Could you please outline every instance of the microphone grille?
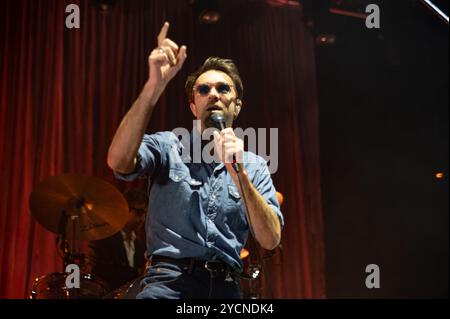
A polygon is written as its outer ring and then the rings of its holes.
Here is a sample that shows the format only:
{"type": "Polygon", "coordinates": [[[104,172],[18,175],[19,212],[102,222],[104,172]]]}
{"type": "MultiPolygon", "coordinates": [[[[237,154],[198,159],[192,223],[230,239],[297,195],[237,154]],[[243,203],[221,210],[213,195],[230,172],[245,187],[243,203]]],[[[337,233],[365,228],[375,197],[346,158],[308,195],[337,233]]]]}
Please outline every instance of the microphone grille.
{"type": "Polygon", "coordinates": [[[219,130],[223,130],[225,127],[225,120],[222,112],[214,112],[210,117],[210,121],[214,127],[218,129],[219,130]]]}
{"type": "Polygon", "coordinates": [[[224,119],[224,118],[223,114],[220,112],[214,112],[214,113],[210,115],[212,116],[210,118],[212,122],[218,123],[226,121],[224,119]]]}

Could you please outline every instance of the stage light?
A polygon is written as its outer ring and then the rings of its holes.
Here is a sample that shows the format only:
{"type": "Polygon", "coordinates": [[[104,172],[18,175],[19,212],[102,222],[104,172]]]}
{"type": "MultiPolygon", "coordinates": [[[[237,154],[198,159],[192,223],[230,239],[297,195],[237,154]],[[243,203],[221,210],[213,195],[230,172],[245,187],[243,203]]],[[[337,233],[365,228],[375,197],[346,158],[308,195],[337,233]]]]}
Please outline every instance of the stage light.
{"type": "Polygon", "coordinates": [[[436,179],[443,179],[444,177],[444,173],[440,172],[439,172],[435,174],[436,179]]]}
{"type": "Polygon", "coordinates": [[[214,24],[221,20],[221,10],[220,6],[219,1],[215,0],[190,0],[190,4],[193,9],[195,14],[198,18],[199,22],[205,24],[214,24]]]}
{"type": "Polygon", "coordinates": [[[316,38],[316,44],[319,46],[330,46],[335,44],[336,40],[336,35],[331,33],[320,33],[316,38]]]}
{"type": "Polygon", "coordinates": [[[105,12],[110,12],[116,4],[117,2],[117,0],[92,0],[93,4],[98,7],[100,11],[105,12]]]}
{"type": "Polygon", "coordinates": [[[218,22],[220,19],[220,13],[216,11],[205,11],[201,13],[199,17],[200,21],[207,24],[210,24],[218,22]]]}
{"type": "Polygon", "coordinates": [[[279,204],[282,205],[283,201],[284,201],[284,197],[283,194],[277,191],[276,194],[279,204]]]}

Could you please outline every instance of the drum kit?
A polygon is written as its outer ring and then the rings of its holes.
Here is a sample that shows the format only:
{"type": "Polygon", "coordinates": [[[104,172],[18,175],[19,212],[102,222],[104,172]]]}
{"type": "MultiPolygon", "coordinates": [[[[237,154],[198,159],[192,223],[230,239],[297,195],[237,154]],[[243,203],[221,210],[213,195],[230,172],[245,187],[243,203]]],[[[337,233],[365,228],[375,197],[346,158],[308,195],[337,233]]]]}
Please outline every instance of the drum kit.
{"type": "Polygon", "coordinates": [[[81,271],[79,275],[79,288],[68,288],[66,283],[69,272],[55,272],[36,278],[32,286],[31,299],[75,299],[102,298],[107,292],[107,286],[102,280],[87,273],[82,272],[84,268],[86,259],[78,245],[79,241],[99,240],[110,236],[122,229],[129,219],[130,215],[127,202],[121,193],[112,185],[98,178],[76,174],[65,174],[57,176],[52,176],[39,183],[30,196],[29,205],[32,215],[42,226],[51,232],[58,234],[57,244],[62,256],[64,269],[70,265],[77,265],[81,271]]]}
{"type": "MultiPolygon", "coordinates": [[[[67,271],[67,267],[76,264],[81,270],[79,277],[79,288],[68,287],[67,282],[69,272],[55,272],[36,278],[32,286],[31,299],[95,299],[99,298],[112,299],[124,299],[133,298],[137,295],[143,275],[114,291],[110,292],[106,283],[100,279],[84,271],[86,262],[85,256],[78,245],[79,241],[87,241],[103,239],[113,235],[123,228],[129,219],[130,215],[127,202],[123,195],[112,185],[98,178],[76,174],[65,174],[57,176],[52,176],[39,183],[30,196],[29,205],[32,215],[38,223],[51,232],[57,234],[57,246],[63,260],[63,269],[67,271]]],[[[253,280],[258,277],[259,268],[255,271],[251,269],[247,279],[253,280]]],[[[240,254],[241,261],[248,258],[250,252],[243,247],[240,254]]]]}

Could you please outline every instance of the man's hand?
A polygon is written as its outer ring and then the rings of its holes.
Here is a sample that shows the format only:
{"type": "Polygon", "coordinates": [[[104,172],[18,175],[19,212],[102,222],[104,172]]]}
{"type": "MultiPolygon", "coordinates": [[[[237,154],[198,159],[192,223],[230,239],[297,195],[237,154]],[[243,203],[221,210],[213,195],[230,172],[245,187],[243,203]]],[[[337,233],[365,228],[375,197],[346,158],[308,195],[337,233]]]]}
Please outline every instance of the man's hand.
{"type": "Polygon", "coordinates": [[[181,68],[187,56],[186,52],[187,48],[183,45],[180,49],[175,42],[168,38],[167,35],[169,28],[169,23],[165,22],[157,38],[158,46],[151,53],[148,59],[149,69],[149,77],[148,84],[154,96],[152,100],[155,103],[165,88],[167,84],[176,74],[181,68]]]}
{"type": "MultiPolygon", "coordinates": [[[[226,128],[220,132],[220,134],[216,131],[213,132],[216,152],[219,156],[220,160],[224,163],[227,170],[230,174],[235,182],[235,184],[239,187],[237,175],[232,165],[232,162],[243,163],[244,141],[238,138],[237,138],[232,128],[226,128]]],[[[244,165],[241,165],[241,170],[245,173],[244,169],[244,165]]]]}

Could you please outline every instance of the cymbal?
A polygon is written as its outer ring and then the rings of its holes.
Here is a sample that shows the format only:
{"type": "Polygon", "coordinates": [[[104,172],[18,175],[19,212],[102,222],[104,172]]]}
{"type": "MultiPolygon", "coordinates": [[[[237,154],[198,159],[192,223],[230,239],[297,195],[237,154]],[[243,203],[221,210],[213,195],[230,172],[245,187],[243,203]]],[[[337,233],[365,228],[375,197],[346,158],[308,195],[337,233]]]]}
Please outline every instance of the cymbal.
{"type": "Polygon", "coordinates": [[[241,260],[244,259],[249,256],[249,251],[247,249],[243,248],[242,247],[240,254],[240,258],[241,260]]]}
{"type": "Polygon", "coordinates": [[[96,240],[108,237],[119,231],[127,223],[131,216],[127,202],[121,193],[112,185],[98,178],[76,174],[63,174],[58,176],[52,176],[39,183],[30,195],[29,206],[33,217],[46,229],[54,233],[62,233],[65,228],[67,238],[72,238],[74,232],[76,239],[89,240],[96,240]]]}

